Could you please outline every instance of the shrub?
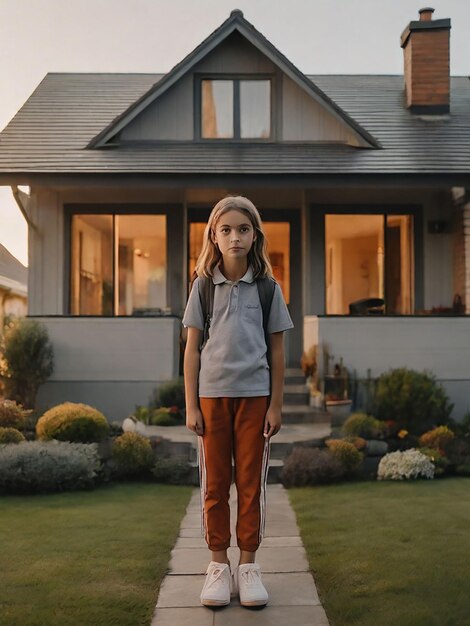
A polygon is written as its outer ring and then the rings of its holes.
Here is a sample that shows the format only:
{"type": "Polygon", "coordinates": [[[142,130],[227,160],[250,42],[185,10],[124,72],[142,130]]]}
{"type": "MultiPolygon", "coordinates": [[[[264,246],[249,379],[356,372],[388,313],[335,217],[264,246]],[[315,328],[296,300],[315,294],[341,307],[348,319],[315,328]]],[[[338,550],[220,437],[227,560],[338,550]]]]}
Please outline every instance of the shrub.
{"type": "Polygon", "coordinates": [[[151,423],[150,421],[151,417],[152,409],[146,406],[136,406],[136,408],[133,413],[134,417],[139,421],[147,425],[151,423]]]}
{"type": "Polygon", "coordinates": [[[21,441],[25,441],[25,437],[19,430],[15,428],[5,427],[0,427],[0,444],[18,443],[21,441]]]}
{"type": "Polygon", "coordinates": [[[184,382],[182,377],[179,377],[168,382],[160,386],[155,395],[155,399],[153,405],[156,408],[172,406],[176,406],[179,408],[185,407],[185,397],[184,382]]]}
{"type": "Polygon", "coordinates": [[[439,426],[435,428],[422,434],[419,438],[419,442],[421,446],[429,448],[433,448],[438,450],[443,449],[450,440],[454,438],[454,433],[446,426],[439,426]]]}
{"type": "Polygon", "coordinates": [[[404,451],[396,451],[388,453],[382,457],[379,463],[377,477],[378,480],[396,480],[413,479],[421,477],[426,478],[433,478],[435,469],[433,463],[427,456],[416,449],[414,448],[404,451]]]}
{"type": "Polygon", "coordinates": [[[36,441],[32,442],[28,441],[21,442],[16,445],[0,445],[0,489],[8,493],[39,493],[91,488],[95,484],[100,468],[100,462],[96,444],[83,444],[64,442],[55,440],[46,442],[36,441]]]}
{"type": "Polygon", "coordinates": [[[154,462],[154,454],[149,440],[145,437],[134,432],[125,432],[124,434],[116,438],[112,446],[112,459],[114,466],[114,472],[117,477],[124,478],[138,478],[148,475],[151,468],[154,462]]]}
{"type": "Polygon", "coordinates": [[[292,451],[285,459],[283,469],[281,475],[281,481],[285,487],[332,483],[342,478],[344,471],[340,461],[336,458],[329,451],[316,448],[312,448],[296,446],[292,451]]]}
{"type": "Polygon", "coordinates": [[[431,447],[420,447],[419,450],[422,454],[426,455],[433,463],[435,467],[435,476],[440,476],[446,473],[446,471],[449,465],[449,461],[445,455],[439,450],[431,447]]]}
{"type": "Polygon", "coordinates": [[[346,474],[352,475],[356,473],[360,466],[365,455],[357,449],[354,444],[340,439],[327,439],[325,442],[329,450],[341,463],[346,474]]]}
{"type": "Polygon", "coordinates": [[[458,475],[470,476],[470,440],[463,437],[456,437],[444,443],[445,449],[445,453],[449,462],[449,471],[458,475]]]}
{"type": "Polygon", "coordinates": [[[380,376],[377,382],[374,413],[379,420],[396,420],[398,424],[398,429],[403,428],[416,435],[420,434],[439,423],[443,424],[447,423],[454,404],[450,403],[443,386],[436,382],[435,376],[430,372],[421,372],[405,368],[397,368],[385,373],[380,376]]]}
{"type": "Polygon", "coordinates": [[[362,412],[355,412],[348,417],[341,428],[341,432],[346,435],[361,437],[365,439],[374,439],[382,437],[384,433],[384,425],[378,420],[372,416],[362,412]]]}
{"type": "Polygon", "coordinates": [[[0,400],[0,427],[9,427],[21,430],[26,427],[27,418],[32,414],[32,410],[26,410],[19,404],[12,400],[0,400]]]}
{"type": "Polygon", "coordinates": [[[150,425],[169,426],[178,425],[178,419],[174,415],[170,414],[170,410],[165,407],[161,407],[161,408],[154,410],[151,415],[150,420],[150,425]]]}
{"type": "Polygon", "coordinates": [[[173,484],[190,484],[192,468],[190,464],[182,458],[159,458],[156,461],[151,471],[157,482],[163,482],[173,484]]]}
{"type": "Polygon", "coordinates": [[[0,361],[0,373],[4,378],[5,390],[7,396],[29,408],[34,408],[38,388],[51,376],[54,366],[53,348],[49,340],[47,329],[43,324],[28,318],[21,318],[6,329],[2,342],[1,350],[3,357],[0,361]]]}
{"type": "Polygon", "coordinates": [[[38,439],[47,440],[54,439],[66,441],[86,443],[96,442],[107,436],[109,432],[109,428],[108,423],[104,415],[96,409],[88,405],[80,403],[65,402],[50,409],[43,414],[39,419],[36,425],[36,431],[38,439]]]}
{"type": "Polygon", "coordinates": [[[356,449],[360,451],[365,449],[367,445],[367,441],[363,437],[355,436],[345,436],[342,440],[353,444],[356,448],[356,449]]]}

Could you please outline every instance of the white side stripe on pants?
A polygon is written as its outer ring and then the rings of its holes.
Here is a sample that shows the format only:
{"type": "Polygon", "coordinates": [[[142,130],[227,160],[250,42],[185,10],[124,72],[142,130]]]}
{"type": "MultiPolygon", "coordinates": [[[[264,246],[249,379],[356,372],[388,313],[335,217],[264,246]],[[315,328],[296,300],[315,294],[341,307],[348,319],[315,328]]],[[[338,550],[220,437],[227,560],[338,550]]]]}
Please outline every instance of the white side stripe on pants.
{"type": "Polygon", "coordinates": [[[205,516],[206,516],[204,503],[207,490],[207,479],[205,457],[205,453],[203,443],[203,436],[197,436],[198,444],[198,463],[199,471],[200,493],[201,519],[201,535],[207,540],[207,525],[205,516]]]}
{"type": "Polygon", "coordinates": [[[260,509],[259,543],[261,543],[265,533],[266,511],[266,502],[267,480],[269,468],[270,446],[271,438],[265,438],[261,475],[260,509]]]}

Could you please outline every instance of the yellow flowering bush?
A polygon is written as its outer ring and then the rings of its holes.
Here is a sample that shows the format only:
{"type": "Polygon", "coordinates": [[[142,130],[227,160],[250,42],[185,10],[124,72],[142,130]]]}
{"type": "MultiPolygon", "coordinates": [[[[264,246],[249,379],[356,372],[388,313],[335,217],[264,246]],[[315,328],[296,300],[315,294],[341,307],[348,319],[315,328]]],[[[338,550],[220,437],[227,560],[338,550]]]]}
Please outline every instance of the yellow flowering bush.
{"type": "Polygon", "coordinates": [[[420,446],[425,447],[432,448],[438,450],[443,450],[448,442],[454,438],[454,434],[447,426],[443,425],[444,426],[438,426],[422,434],[419,438],[420,446]]]}
{"type": "Polygon", "coordinates": [[[50,409],[43,414],[39,419],[36,425],[36,434],[39,440],[49,440],[53,439],[72,442],[87,443],[97,442],[105,437],[109,434],[109,426],[106,417],[98,410],[88,405],[81,403],[66,402],[50,409]]]}
{"type": "Polygon", "coordinates": [[[15,428],[5,427],[0,427],[0,444],[18,443],[21,441],[25,441],[25,437],[20,431],[15,428]]]}
{"type": "Polygon", "coordinates": [[[341,463],[345,470],[345,473],[354,473],[359,467],[364,457],[364,454],[358,450],[354,444],[341,439],[327,439],[325,443],[329,450],[341,463]]]}

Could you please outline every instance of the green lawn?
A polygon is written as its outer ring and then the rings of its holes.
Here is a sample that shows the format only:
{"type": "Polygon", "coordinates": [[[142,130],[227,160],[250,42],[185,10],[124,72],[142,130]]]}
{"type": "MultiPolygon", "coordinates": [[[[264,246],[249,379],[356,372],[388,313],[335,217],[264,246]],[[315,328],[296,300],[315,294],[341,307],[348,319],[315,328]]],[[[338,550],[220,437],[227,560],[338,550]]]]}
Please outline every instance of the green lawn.
{"type": "Polygon", "coordinates": [[[359,482],[317,487],[295,488],[288,490],[290,501],[295,511],[320,598],[332,626],[470,626],[470,478],[454,477],[444,479],[407,482],[359,482]]]}
{"type": "Polygon", "coordinates": [[[180,523],[194,488],[189,486],[173,486],[154,483],[118,483],[91,491],[29,496],[0,496],[0,580],[0,623],[10,626],[126,626],[149,626],[156,602],[160,584],[167,571],[171,550],[177,539],[180,523]]]}

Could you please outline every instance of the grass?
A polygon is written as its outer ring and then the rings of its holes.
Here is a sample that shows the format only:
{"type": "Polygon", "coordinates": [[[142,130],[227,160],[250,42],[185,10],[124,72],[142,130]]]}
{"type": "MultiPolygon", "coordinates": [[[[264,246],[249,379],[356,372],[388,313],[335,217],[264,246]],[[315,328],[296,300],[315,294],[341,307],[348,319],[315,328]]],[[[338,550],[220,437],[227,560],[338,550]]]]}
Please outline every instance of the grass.
{"type": "Polygon", "coordinates": [[[150,625],[161,582],[167,571],[171,550],[177,539],[180,524],[193,490],[192,486],[174,486],[156,483],[115,483],[95,490],[31,496],[1,496],[0,501],[0,535],[2,539],[0,554],[0,623],[10,626],[100,626],[150,625]]]}
{"type": "Polygon", "coordinates": [[[344,483],[330,486],[320,486],[288,489],[289,498],[295,511],[320,599],[332,626],[470,626],[470,477],[453,477],[444,479],[400,482],[388,481],[344,483]]]}

